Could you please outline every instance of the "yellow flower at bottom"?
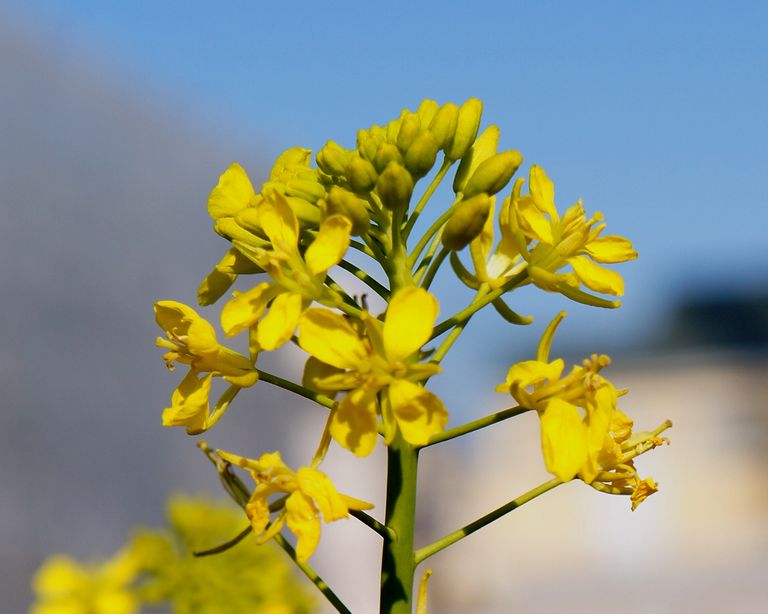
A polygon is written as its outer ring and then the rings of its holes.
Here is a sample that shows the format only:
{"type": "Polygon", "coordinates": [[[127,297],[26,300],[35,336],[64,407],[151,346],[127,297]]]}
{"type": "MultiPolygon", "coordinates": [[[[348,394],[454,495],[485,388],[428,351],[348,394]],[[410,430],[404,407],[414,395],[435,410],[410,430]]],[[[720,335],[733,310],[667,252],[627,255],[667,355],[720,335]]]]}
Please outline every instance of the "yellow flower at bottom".
{"type": "Polygon", "coordinates": [[[33,590],[39,600],[31,607],[31,614],[131,614],[138,611],[138,599],[130,585],[136,578],[138,569],[129,550],[120,552],[111,559],[101,564],[82,565],[70,557],[63,555],[55,555],[49,558],[38,571],[33,580],[33,590]]]}
{"type": "Polygon", "coordinates": [[[372,509],[372,504],[339,493],[326,475],[313,467],[304,467],[295,472],[283,462],[279,452],[268,453],[255,460],[225,452],[217,452],[224,460],[248,470],[257,485],[246,507],[246,511],[259,543],[264,543],[276,535],[287,522],[288,527],[297,537],[296,555],[299,561],[307,561],[318,545],[320,537],[320,518],[326,523],[347,517],[350,509],[357,510],[372,509]],[[269,497],[281,493],[287,494],[284,505],[270,525],[270,512],[269,497]]]}

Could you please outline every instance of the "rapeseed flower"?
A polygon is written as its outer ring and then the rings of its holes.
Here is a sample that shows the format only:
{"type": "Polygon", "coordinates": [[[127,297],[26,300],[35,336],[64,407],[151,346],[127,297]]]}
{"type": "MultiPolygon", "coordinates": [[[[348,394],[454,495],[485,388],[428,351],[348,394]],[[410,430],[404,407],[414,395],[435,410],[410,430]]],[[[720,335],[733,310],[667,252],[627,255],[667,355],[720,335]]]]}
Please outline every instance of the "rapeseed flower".
{"type": "Polygon", "coordinates": [[[337,370],[335,374],[318,378],[314,385],[325,390],[348,391],[332,414],[329,427],[332,437],[343,446],[359,456],[368,455],[375,447],[379,425],[378,416],[382,417],[384,437],[389,444],[399,430],[406,441],[414,445],[425,445],[432,435],[444,429],[448,416],[441,399],[417,383],[441,370],[436,364],[418,362],[418,351],[430,338],[439,308],[437,300],[428,292],[420,288],[410,287],[398,291],[392,298],[383,322],[365,313],[362,330],[357,329],[341,315],[326,309],[314,308],[306,311],[299,322],[299,345],[317,360],[337,370]]]}
{"type": "Polygon", "coordinates": [[[322,222],[314,239],[302,254],[300,250],[299,221],[284,196],[277,192],[270,192],[256,209],[260,226],[270,242],[269,248],[249,248],[247,254],[272,278],[272,282],[264,282],[245,292],[236,294],[225,306],[221,315],[222,327],[227,335],[231,336],[250,328],[259,348],[273,351],[290,339],[294,332],[300,316],[315,300],[330,305],[338,305],[341,300],[337,294],[325,285],[327,271],[341,260],[349,245],[352,224],[348,218],[340,214],[331,215],[322,222]]]}
{"type": "Polygon", "coordinates": [[[276,535],[285,524],[297,537],[296,555],[299,561],[306,561],[314,552],[319,542],[321,517],[326,523],[348,517],[349,510],[363,510],[373,508],[371,504],[338,492],[328,477],[320,471],[311,467],[303,467],[296,471],[291,470],[283,461],[279,452],[264,454],[257,460],[219,451],[219,455],[226,461],[248,470],[257,485],[246,505],[246,511],[259,543],[264,543],[276,535]],[[287,495],[285,502],[274,521],[270,522],[269,497],[281,493],[287,495]]]}
{"type": "Polygon", "coordinates": [[[631,461],[633,457],[654,447],[663,441],[653,434],[632,435],[632,421],[616,406],[620,392],[599,372],[611,363],[608,356],[594,354],[563,377],[564,361],[559,358],[550,362],[549,353],[555,330],[566,314],[562,311],[548,326],[539,345],[536,359],[515,364],[509,369],[505,383],[498,386],[497,391],[510,393],[521,406],[536,410],[540,417],[542,450],[547,469],[564,483],[577,476],[598,489],[623,494],[632,494],[633,508],[653,491],[650,486],[652,481],[640,480],[631,461]]]}
{"type": "Polygon", "coordinates": [[[55,555],[49,558],[36,573],[32,583],[37,600],[30,609],[32,614],[130,614],[139,611],[139,600],[132,586],[139,573],[137,562],[130,549],[120,550],[113,558],[104,562],[84,565],[65,555],[55,555]]]}
{"type": "Polygon", "coordinates": [[[196,434],[207,430],[221,417],[240,388],[254,385],[258,379],[258,373],[250,359],[218,343],[213,327],[190,307],[176,301],[160,301],[154,304],[156,321],[167,337],[157,337],[156,345],[170,350],[163,356],[170,371],[175,368],[174,362],[188,364],[190,369],[172,395],[171,407],[164,409],[162,419],[164,426],[185,426],[189,434],[196,434]],[[219,399],[212,414],[209,405],[209,395],[213,377],[220,377],[231,384],[219,399]]]}
{"type": "Polygon", "coordinates": [[[514,242],[520,256],[524,261],[531,281],[544,290],[559,292],[572,299],[583,303],[607,307],[616,307],[620,303],[596,297],[582,290],[580,286],[599,293],[620,296],[624,293],[623,279],[620,274],[596,263],[621,263],[638,257],[628,239],[616,235],[599,236],[605,228],[602,214],[597,213],[588,219],[581,201],[570,207],[561,218],[554,204],[554,185],[542,168],[534,165],[530,170],[529,195],[520,195],[523,179],[516,182],[510,202],[510,208],[507,220],[509,238],[514,242]],[[564,273],[558,271],[568,265],[573,271],[564,273]]]}

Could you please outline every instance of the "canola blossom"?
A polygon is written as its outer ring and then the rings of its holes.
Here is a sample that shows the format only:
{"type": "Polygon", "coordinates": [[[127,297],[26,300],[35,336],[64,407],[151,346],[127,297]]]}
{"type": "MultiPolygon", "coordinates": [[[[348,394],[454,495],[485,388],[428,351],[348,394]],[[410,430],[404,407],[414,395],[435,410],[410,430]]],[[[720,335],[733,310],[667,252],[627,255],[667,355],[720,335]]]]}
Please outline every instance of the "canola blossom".
{"type": "Polygon", "coordinates": [[[371,504],[337,492],[334,486],[325,474],[313,467],[303,467],[295,472],[286,466],[278,452],[268,453],[255,460],[224,452],[218,454],[226,461],[248,470],[257,486],[254,490],[245,508],[259,543],[267,542],[286,525],[297,537],[296,555],[299,561],[306,561],[316,549],[320,539],[320,518],[326,523],[348,517],[349,510],[364,510],[373,508],[371,504]],[[286,494],[284,505],[274,521],[270,521],[269,497],[276,494],[286,494]]]}
{"type": "Polygon", "coordinates": [[[431,436],[443,430],[447,422],[448,414],[441,400],[431,392],[418,385],[419,381],[440,371],[438,365],[417,362],[417,353],[430,337],[438,312],[437,300],[423,289],[412,287],[401,290],[392,299],[383,322],[365,313],[360,333],[354,329],[343,316],[325,309],[314,308],[305,312],[300,321],[299,345],[313,357],[339,371],[314,379],[313,384],[321,389],[347,391],[330,419],[330,433],[337,442],[359,456],[367,456],[375,448],[381,415],[386,441],[391,441],[399,430],[404,439],[414,445],[425,445],[431,436]],[[382,390],[386,394],[378,401],[382,390]]]}
{"type": "MultiPolygon", "coordinates": [[[[185,304],[162,300],[155,305],[156,320],[165,335],[157,340],[169,369],[179,362],[190,367],[162,414],[163,426],[183,426],[191,436],[213,428],[236,397],[265,413],[251,389],[258,380],[318,404],[326,420],[315,451],[307,451],[307,464],[294,472],[275,451],[255,459],[198,444],[215,466],[227,492],[242,506],[259,544],[275,540],[339,612],[348,611],[334,592],[307,563],[320,546],[320,525],[352,515],[382,537],[381,612],[409,614],[415,602],[413,579],[417,564],[510,511],[565,482],[578,479],[603,493],[627,496],[633,510],[659,489],[653,478],[640,478],[635,464],[640,456],[668,441],[659,435],[672,425],[667,421],[652,431],[634,432],[634,421],[618,406],[625,393],[602,374],[611,359],[596,353],[566,372],[564,360],[548,358],[561,313],[543,332],[535,359],[512,364],[497,390],[509,394],[518,405],[493,414],[476,407],[470,422],[447,428],[452,402],[430,389],[430,381],[444,377],[442,362],[456,342],[487,344],[490,339],[468,335],[474,315],[491,305],[502,318],[495,326],[535,325],[533,317],[518,315],[511,306],[520,287],[531,286],[586,305],[616,309],[625,287],[621,273],[613,268],[638,257],[629,238],[606,234],[602,213],[588,214],[580,200],[561,213],[556,207],[554,183],[538,164],[528,166],[528,180],[514,177],[525,161],[517,149],[499,150],[501,128],[492,124],[482,127],[482,102],[472,98],[459,105],[428,100],[388,121],[358,130],[345,145],[329,140],[316,154],[299,146],[288,149],[277,158],[266,182],[255,188],[244,168],[235,162],[225,170],[210,193],[207,208],[215,231],[226,243],[225,253],[199,285],[198,302],[206,308],[222,301],[219,321],[224,335],[247,349],[244,355],[219,343],[213,325],[185,304]],[[554,478],[511,499],[510,504],[421,548],[414,547],[418,456],[431,446],[457,438],[527,411],[536,411],[540,420],[542,461],[554,478]],[[371,505],[339,492],[320,467],[333,444],[349,451],[349,463],[371,454],[380,442],[386,449],[388,476],[382,520],[366,514],[371,505]],[[298,380],[255,367],[261,353],[289,350],[304,356],[303,376],[298,380]],[[431,285],[452,273],[462,284],[448,302],[431,285]],[[212,387],[220,379],[229,385],[211,408],[212,387]],[[440,303],[464,305],[438,321],[440,303]],[[248,471],[256,486],[246,487],[232,467],[248,471]],[[440,186],[450,180],[453,194],[447,201],[440,186]],[[295,548],[282,536],[286,528],[297,538],[295,548]],[[384,309],[368,308],[381,299],[384,309]]],[[[488,392],[474,387],[471,371],[458,365],[463,384],[479,400],[488,392]]],[[[426,572],[419,607],[426,603],[426,572]]]]}

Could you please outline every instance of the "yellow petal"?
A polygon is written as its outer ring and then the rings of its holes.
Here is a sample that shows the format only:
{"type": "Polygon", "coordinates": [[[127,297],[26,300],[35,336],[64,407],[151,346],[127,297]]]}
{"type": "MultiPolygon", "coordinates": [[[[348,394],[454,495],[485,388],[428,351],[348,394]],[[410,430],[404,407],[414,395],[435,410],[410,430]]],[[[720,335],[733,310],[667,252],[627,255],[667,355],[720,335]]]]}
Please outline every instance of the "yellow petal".
{"type": "Polygon", "coordinates": [[[344,501],[327,475],[318,470],[306,467],[298,469],[297,476],[300,490],[314,501],[321,513],[325,522],[337,520],[348,516],[348,510],[344,501]]]}
{"type": "Polygon", "coordinates": [[[345,503],[348,509],[355,510],[366,510],[373,509],[374,505],[370,503],[350,496],[342,493],[341,496],[345,503]]]}
{"type": "Polygon", "coordinates": [[[33,581],[33,591],[42,596],[55,596],[75,591],[89,583],[90,577],[87,571],[75,560],[65,555],[55,555],[48,558],[35,575],[33,581]]]}
{"type": "Polygon", "coordinates": [[[612,417],[616,406],[616,390],[607,382],[595,391],[594,398],[587,405],[587,414],[585,420],[587,432],[587,449],[588,461],[580,472],[582,479],[588,484],[592,482],[601,470],[599,460],[606,444],[610,445],[614,442],[609,436],[612,417]]]}
{"type": "Polygon", "coordinates": [[[208,200],[208,213],[215,220],[224,217],[232,217],[242,209],[247,207],[255,195],[253,187],[244,169],[238,163],[233,163],[220,177],[218,184],[212,191],[208,200]]]}
{"type": "Polygon", "coordinates": [[[652,478],[645,478],[637,484],[630,497],[632,504],[631,510],[633,511],[650,495],[658,491],[658,486],[652,478]]]}
{"type": "Polygon", "coordinates": [[[448,419],[448,414],[440,398],[421,386],[405,380],[394,380],[389,387],[389,397],[398,427],[405,440],[413,445],[425,445],[429,440],[431,436],[442,431],[447,423],[448,419]]]}
{"type": "Polygon", "coordinates": [[[624,289],[623,279],[620,274],[600,266],[583,256],[578,256],[568,259],[580,281],[589,288],[597,292],[619,296],[623,295],[624,289]]]}
{"type": "Polygon", "coordinates": [[[563,359],[557,359],[551,363],[535,360],[524,361],[514,364],[508,371],[505,383],[498,386],[495,391],[502,392],[507,392],[511,391],[512,386],[516,385],[522,388],[547,380],[552,381],[558,380],[563,370],[564,364],[563,359]]]}
{"type": "Polygon", "coordinates": [[[376,389],[363,386],[350,391],[341,401],[330,425],[330,431],[332,436],[338,443],[358,456],[367,456],[374,450],[377,440],[377,412],[378,402],[376,396],[376,389]]]}
{"type": "Polygon", "coordinates": [[[386,357],[389,362],[401,361],[422,347],[431,336],[434,324],[438,314],[439,306],[436,298],[424,289],[413,287],[409,287],[401,290],[394,295],[388,308],[383,329],[383,339],[386,357]]]}
{"type": "Polygon", "coordinates": [[[343,371],[331,365],[325,363],[312,356],[310,356],[305,364],[302,379],[303,386],[312,390],[328,396],[333,397],[337,394],[338,388],[324,388],[321,381],[329,377],[339,376],[343,371]]]}
{"type": "Polygon", "coordinates": [[[543,168],[533,165],[530,171],[530,176],[529,189],[536,205],[540,210],[550,215],[553,221],[557,221],[558,217],[554,202],[554,185],[547,175],[543,168]]]}
{"type": "Polygon", "coordinates": [[[531,198],[523,197],[515,201],[515,210],[519,227],[528,238],[532,239],[552,245],[554,241],[552,233],[551,223],[544,215],[531,198]]]}
{"type": "Polygon", "coordinates": [[[272,302],[268,313],[259,324],[257,332],[257,339],[260,346],[264,349],[270,351],[279,347],[291,338],[295,331],[302,312],[302,294],[292,292],[278,295],[272,302]]]}
{"type": "Polygon", "coordinates": [[[305,562],[313,554],[319,542],[320,536],[320,522],[317,515],[317,511],[311,499],[300,491],[296,491],[287,498],[285,507],[287,524],[291,531],[295,533],[297,537],[296,553],[298,561],[305,562]]]}
{"type": "Polygon", "coordinates": [[[283,251],[292,251],[297,250],[299,229],[297,219],[286,199],[274,191],[260,206],[260,222],[265,233],[276,250],[283,251]]]}
{"type": "Polygon", "coordinates": [[[595,261],[603,263],[618,263],[628,261],[637,258],[638,254],[633,248],[632,243],[627,239],[620,236],[608,235],[610,236],[599,237],[589,242],[585,247],[587,254],[592,257],[595,261]]]}
{"type": "Polygon", "coordinates": [[[209,397],[212,374],[208,374],[198,379],[199,373],[191,369],[173,393],[170,407],[164,410],[162,416],[162,426],[185,426],[189,434],[195,434],[205,430],[205,423],[209,413],[209,397]]]}
{"type": "Polygon", "coordinates": [[[299,321],[299,345],[308,353],[325,363],[343,369],[358,370],[363,364],[367,364],[367,354],[365,346],[355,331],[341,315],[326,309],[314,308],[305,311],[299,321]]]}
{"type": "Polygon", "coordinates": [[[574,405],[557,398],[550,400],[541,416],[541,427],[542,449],[546,466],[548,470],[563,482],[571,480],[583,466],[587,459],[587,439],[586,428],[582,421],[578,408],[574,405]]]}
{"type": "Polygon", "coordinates": [[[346,217],[339,215],[330,215],[320,226],[319,231],[315,239],[305,252],[305,261],[311,275],[317,275],[325,272],[338,263],[343,257],[350,243],[351,222],[346,217]]]}
{"type": "Polygon", "coordinates": [[[221,312],[221,326],[227,336],[233,336],[250,327],[263,315],[268,303],[280,290],[268,282],[264,282],[245,292],[236,294],[233,299],[227,302],[221,312]]]}
{"type": "Polygon", "coordinates": [[[257,536],[261,534],[268,525],[270,513],[267,500],[268,496],[274,492],[274,488],[264,485],[259,485],[254,491],[245,509],[253,530],[257,536]]]}

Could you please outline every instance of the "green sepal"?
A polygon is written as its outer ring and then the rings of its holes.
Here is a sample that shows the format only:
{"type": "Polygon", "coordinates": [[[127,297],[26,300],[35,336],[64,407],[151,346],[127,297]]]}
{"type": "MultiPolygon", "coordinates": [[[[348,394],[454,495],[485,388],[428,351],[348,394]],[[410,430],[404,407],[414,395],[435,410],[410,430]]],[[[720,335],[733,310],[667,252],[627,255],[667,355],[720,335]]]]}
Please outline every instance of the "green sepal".
{"type": "Polygon", "coordinates": [[[502,298],[496,298],[492,303],[497,312],[509,323],[517,325],[530,325],[535,319],[531,316],[522,316],[510,308],[502,298]]]}

